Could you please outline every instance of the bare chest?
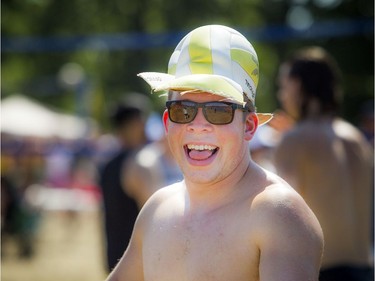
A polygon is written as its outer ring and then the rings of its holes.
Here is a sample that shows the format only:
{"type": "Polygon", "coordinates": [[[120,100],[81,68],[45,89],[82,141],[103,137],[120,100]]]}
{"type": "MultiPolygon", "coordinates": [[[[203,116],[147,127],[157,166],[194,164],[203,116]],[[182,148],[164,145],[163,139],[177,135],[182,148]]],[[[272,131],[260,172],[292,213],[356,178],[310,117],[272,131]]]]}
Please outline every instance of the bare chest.
{"type": "Polygon", "coordinates": [[[198,280],[202,281],[209,280],[257,280],[258,271],[257,267],[259,254],[255,246],[252,246],[251,239],[251,234],[246,226],[242,225],[241,218],[235,219],[224,216],[213,215],[201,218],[185,218],[176,216],[172,216],[158,220],[153,224],[145,236],[143,243],[143,256],[144,262],[145,280],[161,280],[165,281],[172,280],[187,280],[185,281],[198,280]]]}

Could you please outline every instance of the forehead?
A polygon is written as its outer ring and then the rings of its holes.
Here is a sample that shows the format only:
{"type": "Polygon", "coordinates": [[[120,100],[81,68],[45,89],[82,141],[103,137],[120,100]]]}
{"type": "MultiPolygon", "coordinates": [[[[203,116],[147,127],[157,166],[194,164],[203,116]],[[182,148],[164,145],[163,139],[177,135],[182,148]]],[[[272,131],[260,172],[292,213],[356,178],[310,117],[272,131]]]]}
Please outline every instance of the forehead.
{"type": "Polygon", "coordinates": [[[230,102],[230,100],[224,97],[214,94],[207,92],[202,91],[198,91],[194,90],[196,91],[170,91],[169,94],[169,100],[188,100],[200,102],[211,101],[223,101],[230,102]]]}

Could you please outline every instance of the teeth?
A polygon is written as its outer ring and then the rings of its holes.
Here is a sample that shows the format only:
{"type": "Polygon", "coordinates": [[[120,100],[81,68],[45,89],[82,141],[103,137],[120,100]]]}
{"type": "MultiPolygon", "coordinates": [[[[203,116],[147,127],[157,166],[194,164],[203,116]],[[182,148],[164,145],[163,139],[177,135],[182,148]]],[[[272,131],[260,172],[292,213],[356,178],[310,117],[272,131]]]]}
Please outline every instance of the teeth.
{"type": "Polygon", "coordinates": [[[186,146],[189,148],[187,149],[192,150],[212,150],[216,149],[216,147],[208,145],[196,145],[190,144],[186,146]]]}

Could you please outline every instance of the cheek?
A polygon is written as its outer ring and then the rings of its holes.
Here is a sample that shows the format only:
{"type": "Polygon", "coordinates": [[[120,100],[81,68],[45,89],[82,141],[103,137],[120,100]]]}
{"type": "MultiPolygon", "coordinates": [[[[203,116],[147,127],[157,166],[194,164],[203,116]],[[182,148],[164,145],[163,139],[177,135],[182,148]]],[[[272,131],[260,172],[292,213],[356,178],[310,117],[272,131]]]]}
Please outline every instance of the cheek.
{"type": "Polygon", "coordinates": [[[228,126],[227,128],[223,128],[223,130],[222,131],[217,133],[217,137],[219,142],[225,146],[231,146],[231,149],[237,149],[239,148],[239,144],[243,142],[247,137],[246,126],[243,120],[238,120],[237,126],[228,126]]]}
{"type": "Polygon", "coordinates": [[[167,139],[172,152],[177,150],[180,148],[181,138],[181,128],[178,127],[182,125],[180,125],[172,122],[168,122],[168,124],[165,130],[166,130],[166,137],[167,139]]]}
{"type": "Polygon", "coordinates": [[[300,105],[301,101],[300,92],[300,88],[299,83],[296,82],[298,81],[288,80],[288,82],[285,82],[282,88],[279,93],[279,98],[281,103],[285,110],[291,112],[295,112],[300,105]]]}
{"type": "Polygon", "coordinates": [[[241,132],[237,131],[232,133],[228,132],[224,134],[226,135],[219,141],[223,144],[221,157],[223,161],[221,161],[222,165],[227,168],[224,169],[230,171],[236,169],[246,154],[249,154],[248,141],[244,141],[246,133],[243,131],[241,132]]]}

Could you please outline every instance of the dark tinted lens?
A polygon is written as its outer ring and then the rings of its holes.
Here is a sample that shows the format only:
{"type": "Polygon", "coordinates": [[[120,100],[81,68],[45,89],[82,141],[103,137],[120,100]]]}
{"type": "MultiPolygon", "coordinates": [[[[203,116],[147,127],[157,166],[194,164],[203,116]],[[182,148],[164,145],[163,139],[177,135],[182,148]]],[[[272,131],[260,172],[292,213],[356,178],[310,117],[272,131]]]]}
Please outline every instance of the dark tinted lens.
{"type": "Polygon", "coordinates": [[[228,124],[232,122],[234,114],[234,110],[231,105],[223,103],[207,103],[205,106],[204,110],[204,114],[207,120],[208,121],[213,124],[219,125],[228,124]]]}
{"type": "Polygon", "coordinates": [[[169,103],[168,102],[169,117],[172,122],[179,123],[188,123],[192,121],[195,117],[197,112],[197,108],[194,103],[186,101],[173,101],[169,103]]]}

